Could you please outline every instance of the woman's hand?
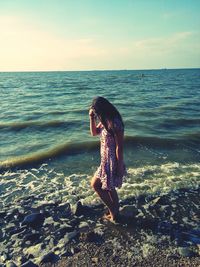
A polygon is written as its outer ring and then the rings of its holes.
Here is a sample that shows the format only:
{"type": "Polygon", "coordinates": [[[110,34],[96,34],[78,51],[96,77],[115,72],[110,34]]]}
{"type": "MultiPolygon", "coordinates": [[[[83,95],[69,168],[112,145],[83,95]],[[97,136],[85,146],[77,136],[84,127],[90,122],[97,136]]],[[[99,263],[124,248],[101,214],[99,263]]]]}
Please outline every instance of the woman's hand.
{"type": "Polygon", "coordinates": [[[91,117],[95,117],[95,114],[93,109],[90,109],[89,112],[89,116],[91,117]]]}

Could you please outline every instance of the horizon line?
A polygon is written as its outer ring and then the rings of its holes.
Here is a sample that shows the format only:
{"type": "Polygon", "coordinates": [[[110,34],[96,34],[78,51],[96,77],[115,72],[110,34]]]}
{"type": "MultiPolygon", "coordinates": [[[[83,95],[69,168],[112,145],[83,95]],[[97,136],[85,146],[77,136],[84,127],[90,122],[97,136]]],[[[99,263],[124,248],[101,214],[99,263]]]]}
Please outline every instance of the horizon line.
{"type": "Polygon", "coordinates": [[[156,68],[138,69],[98,69],[80,70],[25,70],[7,71],[0,71],[0,73],[21,73],[30,72],[28,73],[35,72],[91,72],[98,71],[96,72],[111,71],[139,71],[156,70],[179,70],[184,69],[182,70],[191,69],[200,69],[200,67],[176,67],[174,68],[156,68]]]}

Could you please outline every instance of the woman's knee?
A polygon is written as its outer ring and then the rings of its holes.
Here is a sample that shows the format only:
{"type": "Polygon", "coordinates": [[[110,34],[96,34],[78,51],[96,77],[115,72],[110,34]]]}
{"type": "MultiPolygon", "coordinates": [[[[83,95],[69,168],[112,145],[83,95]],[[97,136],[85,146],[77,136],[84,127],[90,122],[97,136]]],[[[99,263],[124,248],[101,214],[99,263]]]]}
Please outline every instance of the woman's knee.
{"type": "Polygon", "coordinates": [[[101,183],[99,179],[95,177],[93,177],[91,181],[91,186],[95,191],[99,191],[97,190],[101,189],[101,183]]]}

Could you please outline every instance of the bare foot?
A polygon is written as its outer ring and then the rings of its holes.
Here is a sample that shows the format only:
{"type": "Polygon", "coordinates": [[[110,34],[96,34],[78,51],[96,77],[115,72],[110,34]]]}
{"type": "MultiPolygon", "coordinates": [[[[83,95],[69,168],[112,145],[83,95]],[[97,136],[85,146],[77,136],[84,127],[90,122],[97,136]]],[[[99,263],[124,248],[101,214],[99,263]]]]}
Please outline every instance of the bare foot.
{"type": "Polygon", "coordinates": [[[112,219],[112,215],[110,214],[104,214],[102,218],[107,220],[111,220],[112,219]]]}
{"type": "Polygon", "coordinates": [[[118,213],[114,215],[110,214],[105,214],[102,218],[109,221],[114,222],[116,221],[118,217],[118,213]]]}

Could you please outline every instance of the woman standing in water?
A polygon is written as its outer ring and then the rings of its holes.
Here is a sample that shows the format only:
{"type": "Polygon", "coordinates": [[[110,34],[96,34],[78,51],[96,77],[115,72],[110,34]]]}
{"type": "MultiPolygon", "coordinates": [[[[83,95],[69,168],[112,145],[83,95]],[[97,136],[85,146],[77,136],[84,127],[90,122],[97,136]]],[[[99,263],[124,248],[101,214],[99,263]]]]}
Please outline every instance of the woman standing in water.
{"type": "Polygon", "coordinates": [[[95,173],[91,181],[91,185],[104,203],[108,208],[109,214],[104,217],[109,220],[116,220],[119,213],[119,201],[117,192],[115,188],[117,187],[120,188],[122,184],[122,179],[125,174],[125,167],[123,159],[123,147],[124,129],[124,125],[120,114],[116,108],[106,99],[102,97],[98,97],[93,100],[91,107],[89,111],[90,123],[90,131],[92,136],[100,135],[101,147],[101,163],[99,167],[95,173]],[[97,123],[96,118],[100,121],[97,123]]]}

